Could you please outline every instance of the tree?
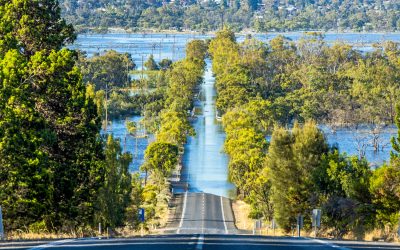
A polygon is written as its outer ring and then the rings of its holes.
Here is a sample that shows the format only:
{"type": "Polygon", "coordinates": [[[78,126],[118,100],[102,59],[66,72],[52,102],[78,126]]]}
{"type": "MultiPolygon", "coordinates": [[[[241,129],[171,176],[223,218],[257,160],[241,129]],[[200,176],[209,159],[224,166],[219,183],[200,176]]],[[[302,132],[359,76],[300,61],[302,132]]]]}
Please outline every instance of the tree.
{"type": "Polygon", "coordinates": [[[97,220],[105,226],[109,226],[113,228],[123,225],[126,217],[126,211],[131,202],[132,182],[131,174],[129,172],[129,166],[132,160],[132,155],[129,153],[122,153],[122,149],[120,145],[120,141],[116,140],[110,135],[107,140],[105,151],[105,176],[103,184],[99,192],[97,203],[98,209],[97,220]]]}
{"type": "Polygon", "coordinates": [[[48,51],[61,49],[65,44],[72,43],[76,37],[72,25],[67,25],[65,20],[61,19],[58,1],[54,0],[38,0],[34,1],[26,0],[16,0],[11,2],[7,0],[0,0],[0,7],[1,24],[0,29],[0,53],[2,58],[9,49],[15,49],[19,51],[25,56],[29,57],[42,50],[48,51]]]}
{"type": "Polygon", "coordinates": [[[308,122],[302,127],[296,124],[291,132],[279,127],[275,128],[272,136],[266,163],[271,181],[273,191],[272,198],[275,218],[280,226],[287,230],[289,230],[294,222],[297,215],[302,214],[309,214],[315,202],[315,195],[313,187],[313,171],[318,168],[323,154],[327,153],[328,148],[324,137],[313,122],[308,122]]]}
{"type": "Polygon", "coordinates": [[[93,223],[94,209],[93,204],[103,177],[103,152],[99,133],[100,127],[100,120],[94,103],[81,80],[81,74],[76,66],[77,54],[67,49],[58,50],[74,39],[71,26],[67,26],[60,17],[57,1],[32,1],[16,0],[11,2],[0,1],[0,16],[1,50],[0,55],[2,71],[0,94],[2,103],[0,107],[0,156],[2,168],[8,174],[2,174],[0,195],[1,203],[5,204],[5,219],[7,228],[15,229],[36,224],[44,225],[50,230],[68,229],[73,231],[93,223]]]}
{"type": "Polygon", "coordinates": [[[400,199],[400,170],[398,165],[386,165],[381,167],[374,172],[371,180],[371,184],[370,189],[373,196],[373,203],[377,211],[376,217],[378,226],[383,229],[387,228],[390,229],[385,232],[388,237],[395,234],[398,224],[399,219],[400,199]]]}
{"type": "MultiPolygon", "coordinates": [[[[391,153],[390,165],[385,165],[374,171],[371,181],[370,189],[373,196],[373,202],[377,211],[376,217],[378,226],[382,228],[388,227],[387,236],[392,236],[395,232],[398,226],[400,205],[400,156],[399,158],[400,149],[399,145],[400,139],[400,129],[398,132],[398,136],[392,138],[392,144],[393,150],[391,153]]],[[[397,112],[395,120],[398,128],[400,128],[400,106],[397,106],[396,110],[397,112]]]]}
{"type": "Polygon", "coordinates": [[[155,62],[154,57],[153,55],[150,55],[148,59],[144,64],[144,66],[145,66],[147,70],[159,70],[159,67],[157,63],[155,62]]]}
{"type": "Polygon", "coordinates": [[[128,133],[132,135],[135,135],[137,131],[137,123],[133,121],[129,121],[129,120],[125,123],[128,133]]]}
{"type": "Polygon", "coordinates": [[[356,236],[362,239],[365,232],[373,227],[374,209],[371,202],[372,200],[370,189],[370,181],[372,174],[368,162],[364,159],[359,160],[356,156],[348,157],[344,154],[340,154],[337,149],[334,149],[323,157],[320,167],[314,172],[315,176],[315,181],[320,197],[322,208],[325,212],[324,219],[325,228],[333,228],[333,236],[337,238],[341,238],[352,230],[356,236]]]}
{"type": "Polygon", "coordinates": [[[122,54],[117,52],[113,50],[108,50],[104,54],[95,56],[91,58],[85,59],[86,58],[81,59],[80,66],[83,75],[83,79],[85,83],[89,83],[94,85],[96,90],[105,90],[107,85],[108,89],[117,88],[122,88],[130,85],[130,79],[129,72],[135,68],[136,66],[132,59],[130,55],[126,53],[122,54]]]}
{"type": "Polygon", "coordinates": [[[0,201],[2,205],[4,216],[4,222],[6,230],[11,230],[19,228],[24,225],[28,225],[43,219],[47,212],[48,207],[51,206],[52,189],[53,189],[51,181],[53,175],[48,166],[49,162],[48,156],[39,150],[40,146],[47,143],[52,143],[54,139],[54,132],[44,129],[44,123],[43,119],[37,119],[38,115],[34,108],[34,103],[26,90],[30,89],[29,84],[21,84],[21,79],[26,76],[27,64],[22,55],[16,50],[10,50],[5,55],[0,64],[0,77],[2,84],[0,92],[0,201]]]}
{"type": "MultiPolygon", "coordinates": [[[[186,47],[186,58],[190,60],[196,60],[199,62],[204,62],[205,57],[207,53],[208,47],[206,43],[202,40],[193,40],[188,43],[186,47]]],[[[204,64],[203,67],[205,66],[204,64]]]]}
{"type": "Polygon", "coordinates": [[[162,142],[155,142],[150,144],[146,150],[145,153],[146,164],[142,167],[147,171],[160,173],[165,177],[169,177],[172,171],[175,167],[178,161],[178,147],[174,144],[162,142]]]}
{"type": "Polygon", "coordinates": [[[172,63],[172,60],[168,59],[162,59],[160,63],[159,62],[160,69],[165,70],[169,69],[172,65],[173,61],[172,63]]]}

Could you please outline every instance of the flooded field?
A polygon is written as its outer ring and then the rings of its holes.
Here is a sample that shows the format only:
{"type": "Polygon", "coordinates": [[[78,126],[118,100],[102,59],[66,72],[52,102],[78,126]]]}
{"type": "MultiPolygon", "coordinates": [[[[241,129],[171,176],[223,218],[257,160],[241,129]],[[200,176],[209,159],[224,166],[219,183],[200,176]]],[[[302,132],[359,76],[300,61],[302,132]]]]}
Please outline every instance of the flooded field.
{"type": "MultiPolygon", "coordinates": [[[[196,136],[189,139],[185,148],[183,177],[188,181],[193,191],[202,191],[228,197],[233,191],[234,187],[228,180],[227,173],[228,158],[222,151],[225,135],[219,123],[215,119],[215,108],[214,101],[215,97],[214,80],[211,70],[211,62],[208,60],[205,81],[201,88],[201,97],[196,103],[196,110],[200,111],[196,120],[192,124],[196,131],[196,136]]],[[[73,47],[85,51],[89,56],[109,49],[113,49],[122,52],[131,53],[134,60],[140,70],[143,61],[151,54],[154,54],[156,61],[166,58],[178,60],[185,56],[185,44],[192,39],[204,39],[212,37],[207,35],[179,34],[107,34],[105,35],[80,35],[73,47]]],[[[330,144],[338,147],[341,152],[345,152],[349,155],[358,155],[362,154],[375,165],[379,165],[389,160],[391,148],[390,138],[397,133],[397,127],[389,127],[381,128],[378,135],[374,134],[373,129],[365,127],[357,128],[344,128],[333,130],[326,126],[321,126],[330,144]],[[378,150],[376,146],[374,142],[378,142],[378,150]]],[[[152,137],[137,139],[128,135],[125,126],[125,120],[114,120],[108,131],[120,140],[124,150],[133,153],[134,159],[130,168],[132,172],[138,171],[144,159],[144,151],[152,137]]],[[[400,34],[347,34],[326,34],[326,42],[331,43],[338,40],[357,44],[363,50],[370,50],[370,44],[389,40],[400,41],[400,34]]],[[[254,35],[264,42],[280,34],[254,35]]],[[[294,40],[298,40],[303,33],[285,33],[284,35],[294,40]]],[[[135,121],[141,120],[139,116],[129,118],[135,121]]],[[[238,37],[239,41],[244,39],[244,35],[238,37]]]]}

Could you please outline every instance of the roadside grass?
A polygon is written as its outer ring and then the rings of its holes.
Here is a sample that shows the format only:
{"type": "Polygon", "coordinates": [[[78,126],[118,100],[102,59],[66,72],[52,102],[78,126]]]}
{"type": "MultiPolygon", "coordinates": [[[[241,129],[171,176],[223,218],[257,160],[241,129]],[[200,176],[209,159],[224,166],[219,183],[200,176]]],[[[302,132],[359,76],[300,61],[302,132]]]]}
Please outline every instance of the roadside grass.
{"type": "Polygon", "coordinates": [[[14,231],[16,232],[11,232],[7,234],[5,238],[9,241],[30,240],[48,240],[65,239],[76,238],[83,237],[83,236],[76,233],[52,233],[48,232],[42,233],[27,232],[21,231],[14,231]]]}
{"type": "Polygon", "coordinates": [[[246,204],[244,201],[238,200],[236,200],[232,202],[232,208],[235,218],[235,224],[238,230],[253,230],[254,220],[249,218],[250,209],[250,205],[246,204]]]}
{"type": "Polygon", "coordinates": [[[254,219],[249,218],[249,215],[251,210],[250,205],[241,200],[234,200],[232,203],[232,209],[234,213],[235,219],[235,224],[238,230],[240,231],[244,231],[248,233],[254,233],[255,235],[276,236],[286,236],[291,235],[293,234],[288,234],[286,233],[282,230],[278,228],[274,230],[270,228],[267,224],[263,222],[263,226],[261,230],[254,230],[253,232],[255,221],[254,219]]]}
{"type": "MultiPolygon", "coordinates": [[[[232,203],[232,208],[235,218],[235,224],[238,230],[244,232],[252,234],[255,222],[255,219],[248,218],[251,210],[250,205],[241,200],[233,200],[232,203]]],[[[390,235],[383,230],[375,229],[375,230],[367,232],[362,236],[364,237],[357,236],[352,233],[345,235],[343,239],[346,240],[354,240],[375,241],[400,242],[400,239],[394,235],[390,235]]],[[[253,233],[257,235],[274,236],[296,236],[296,229],[288,233],[285,232],[281,229],[272,230],[269,224],[267,227],[267,222],[263,222],[262,230],[257,230],[253,233]]],[[[330,232],[329,228],[328,230],[318,231],[318,237],[323,238],[332,238],[330,232]]],[[[315,238],[314,231],[311,231],[302,230],[301,235],[303,237],[315,238]]]]}

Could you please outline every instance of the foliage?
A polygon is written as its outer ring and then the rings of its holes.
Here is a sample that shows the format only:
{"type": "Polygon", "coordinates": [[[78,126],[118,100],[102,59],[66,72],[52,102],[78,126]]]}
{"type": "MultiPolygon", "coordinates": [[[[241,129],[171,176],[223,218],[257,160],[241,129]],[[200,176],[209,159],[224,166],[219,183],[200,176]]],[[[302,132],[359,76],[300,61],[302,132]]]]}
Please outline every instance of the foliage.
{"type": "Polygon", "coordinates": [[[79,53],[63,48],[75,39],[72,26],[66,25],[59,12],[58,1],[34,1],[17,0],[13,1],[0,1],[0,101],[0,200],[4,213],[5,229],[10,231],[25,228],[35,232],[53,231],[62,232],[75,232],[85,228],[88,233],[96,221],[96,216],[108,225],[115,226],[122,224],[126,207],[129,201],[131,187],[130,176],[126,170],[132,157],[121,154],[118,143],[110,139],[107,145],[107,154],[104,154],[100,130],[100,114],[102,110],[95,104],[100,104],[104,96],[102,92],[96,92],[93,85],[85,85],[82,80],[82,76],[77,66],[79,53]]]}
{"type": "Polygon", "coordinates": [[[155,57],[151,54],[148,59],[144,64],[144,65],[146,68],[146,69],[151,71],[152,70],[158,70],[159,68],[158,64],[155,62],[154,58],[155,57]]]}
{"type": "Polygon", "coordinates": [[[152,221],[161,217],[167,208],[167,200],[169,199],[168,180],[172,173],[180,162],[180,158],[182,154],[188,136],[194,135],[194,130],[191,126],[189,120],[189,111],[192,106],[196,89],[202,82],[202,78],[204,71],[204,60],[206,51],[204,49],[203,42],[193,41],[188,45],[187,51],[193,56],[174,63],[165,71],[165,78],[166,86],[162,86],[163,99],[146,103],[143,113],[144,117],[142,122],[149,131],[155,133],[155,141],[150,144],[146,150],[145,155],[145,162],[140,168],[146,172],[146,185],[143,193],[144,205],[147,215],[146,219],[152,221]],[[147,176],[148,172],[150,175],[147,182],[147,176]]]}
{"type": "MultiPolygon", "coordinates": [[[[400,150],[399,145],[400,131],[399,129],[398,136],[392,138],[392,144],[393,150],[391,153],[391,160],[389,165],[385,165],[374,171],[370,184],[370,189],[373,196],[373,202],[377,211],[376,217],[377,223],[379,227],[389,229],[385,232],[389,236],[393,236],[396,232],[398,226],[400,205],[400,164],[399,154],[400,150]]],[[[400,128],[400,107],[396,106],[397,113],[395,119],[397,127],[400,128]]]]}
{"type": "Polygon", "coordinates": [[[164,59],[166,58],[162,59],[159,63],[160,69],[162,70],[166,70],[170,68],[173,63],[172,60],[168,59],[164,59]]]}
{"type": "Polygon", "coordinates": [[[120,145],[120,141],[115,139],[110,135],[107,140],[107,143],[105,149],[105,175],[103,184],[99,192],[97,203],[99,212],[97,214],[97,220],[105,226],[109,226],[113,228],[118,226],[122,226],[125,220],[125,212],[131,201],[132,184],[131,175],[129,172],[129,165],[132,160],[132,156],[128,153],[122,153],[122,149],[120,145]]]}
{"type": "MultiPolygon", "coordinates": [[[[224,28],[210,43],[209,52],[213,60],[213,71],[216,76],[217,106],[226,134],[224,149],[229,156],[229,177],[238,189],[238,195],[251,205],[251,218],[263,218],[270,221],[274,218],[287,232],[295,225],[297,214],[305,215],[305,228],[309,230],[311,209],[323,208],[323,230],[329,230],[334,237],[340,238],[350,232],[361,238],[365,232],[377,225],[393,226],[398,214],[383,205],[391,200],[395,203],[396,197],[391,190],[397,185],[395,180],[396,172],[392,171],[392,178],[386,175],[385,183],[381,176],[385,170],[373,171],[365,159],[340,154],[336,148],[329,148],[322,133],[311,119],[336,125],[367,123],[390,123],[395,120],[393,110],[399,85],[395,83],[398,78],[397,71],[399,56],[399,45],[390,42],[376,48],[374,52],[362,54],[346,44],[326,45],[320,33],[308,33],[297,44],[280,35],[265,44],[249,37],[244,42],[239,44],[230,30],[224,28]],[[266,138],[272,131],[272,137],[269,147],[266,138]],[[307,121],[301,127],[296,120],[307,121]],[[391,86],[385,90],[384,85],[391,86]]],[[[397,138],[392,140],[396,149],[397,138]]],[[[392,159],[396,159],[397,154],[393,153],[392,159]]]]}
{"type": "Polygon", "coordinates": [[[290,230],[294,218],[299,214],[309,214],[312,207],[316,205],[313,189],[313,178],[312,174],[319,166],[322,155],[327,152],[327,146],[323,134],[316,128],[315,123],[310,122],[301,127],[296,123],[291,133],[282,128],[276,127],[273,132],[266,162],[266,167],[268,171],[273,191],[272,199],[274,206],[274,216],[280,226],[287,230],[290,230]]]}
{"type": "Polygon", "coordinates": [[[241,105],[258,96],[270,101],[275,110],[273,119],[282,124],[291,123],[295,120],[304,121],[310,119],[336,126],[351,125],[363,123],[380,124],[390,124],[394,123],[396,101],[399,97],[400,89],[399,81],[400,77],[398,61],[400,57],[399,44],[392,42],[387,42],[382,45],[376,45],[375,50],[369,53],[361,53],[347,44],[337,43],[330,47],[324,42],[323,37],[320,33],[308,33],[296,44],[281,36],[272,39],[267,45],[248,37],[243,43],[239,44],[235,41],[233,33],[228,30],[224,30],[217,33],[217,37],[211,41],[209,51],[213,59],[213,71],[216,75],[216,86],[218,94],[216,105],[221,114],[234,107],[241,105]]]}
{"type": "Polygon", "coordinates": [[[60,0],[64,15],[67,20],[79,27],[102,27],[101,31],[110,27],[121,27],[135,31],[137,27],[159,30],[172,29],[180,30],[184,29],[200,31],[212,31],[217,30],[226,25],[237,31],[250,28],[260,32],[271,31],[325,30],[382,31],[389,31],[398,30],[400,26],[399,17],[399,2],[395,1],[315,1],[307,0],[293,1],[273,0],[207,1],[200,2],[191,0],[175,1],[144,1],[134,0],[108,1],[102,0],[98,1],[90,0],[77,4],[72,0],[60,0]]]}
{"type": "Polygon", "coordinates": [[[103,90],[116,88],[129,87],[130,82],[131,82],[129,74],[131,70],[135,69],[136,66],[131,57],[128,53],[121,54],[113,50],[107,50],[104,54],[100,55],[96,55],[90,58],[87,58],[83,55],[80,56],[79,66],[83,75],[83,79],[85,83],[89,83],[94,85],[96,90],[103,90]]]}
{"type": "Polygon", "coordinates": [[[146,150],[145,154],[146,164],[144,167],[146,171],[155,172],[159,171],[164,176],[169,177],[172,171],[176,165],[178,160],[178,147],[174,144],[162,142],[156,142],[149,145],[146,150]]]}
{"type": "Polygon", "coordinates": [[[25,57],[29,57],[40,51],[46,50],[48,51],[61,49],[65,44],[72,43],[76,37],[72,25],[67,25],[65,21],[60,18],[60,8],[56,0],[45,1],[41,0],[34,1],[26,0],[18,0],[14,1],[2,0],[0,3],[0,13],[2,25],[0,27],[0,55],[3,59],[6,52],[12,49],[20,51],[25,57]]]}
{"type": "Polygon", "coordinates": [[[372,196],[369,188],[372,175],[368,162],[364,159],[359,159],[356,157],[348,157],[344,154],[340,154],[335,148],[332,151],[322,157],[322,161],[319,170],[314,172],[315,182],[317,185],[317,189],[320,194],[320,198],[323,202],[322,207],[326,213],[324,220],[325,226],[333,229],[332,233],[336,238],[341,238],[350,231],[353,231],[358,237],[362,238],[362,234],[367,230],[371,229],[374,225],[373,218],[375,214],[374,208],[372,202],[372,196]]]}
{"type": "Polygon", "coordinates": [[[125,125],[129,134],[134,135],[136,134],[137,128],[137,124],[136,122],[127,120],[125,123],[125,125]]]}

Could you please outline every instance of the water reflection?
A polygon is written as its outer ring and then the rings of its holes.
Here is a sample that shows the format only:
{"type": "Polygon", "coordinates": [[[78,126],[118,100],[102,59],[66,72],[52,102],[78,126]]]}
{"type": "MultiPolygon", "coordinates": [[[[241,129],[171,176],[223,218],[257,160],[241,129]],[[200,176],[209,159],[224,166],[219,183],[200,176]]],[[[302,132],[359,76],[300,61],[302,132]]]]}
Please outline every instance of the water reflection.
{"type": "Polygon", "coordinates": [[[197,108],[203,110],[197,117],[197,118],[192,124],[196,131],[196,136],[189,139],[185,147],[185,153],[183,158],[184,168],[182,179],[188,181],[191,191],[200,191],[217,195],[228,197],[233,193],[234,186],[228,180],[228,156],[222,152],[225,135],[221,125],[215,119],[215,99],[216,93],[214,87],[214,78],[211,71],[211,62],[207,60],[207,68],[205,76],[205,81],[201,88],[201,97],[195,104],[197,108]]]}
{"type": "Polygon", "coordinates": [[[389,126],[375,131],[374,128],[369,126],[360,126],[357,128],[341,128],[334,130],[327,126],[320,126],[320,127],[324,133],[330,145],[338,146],[340,152],[345,152],[349,155],[358,155],[356,156],[364,155],[367,160],[373,165],[377,166],[382,165],[385,161],[389,161],[390,157],[390,152],[392,149],[390,141],[392,137],[397,136],[397,127],[393,126],[389,126]],[[377,147],[376,151],[374,147],[374,143],[377,147]]]}
{"type": "MultiPolygon", "coordinates": [[[[139,171],[140,167],[144,161],[144,152],[148,145],[151,140],[153,139],[151,134],[148,138],[136,138],[128,134],[125,124],[126,120],[113,120],[110,125],[108,129],[109,134],[112,134],[115,138],[119,139],[124,152],[129,152],[133,155],[133,160],[129,168],[131,172],[135,172],[139,171]]],[[[139,122],[142,118],[139,116],[134,116],[128,119],[131,121],[139,122]]],[[[103,136],[105,131],[102,131],[103,136]]]]}

